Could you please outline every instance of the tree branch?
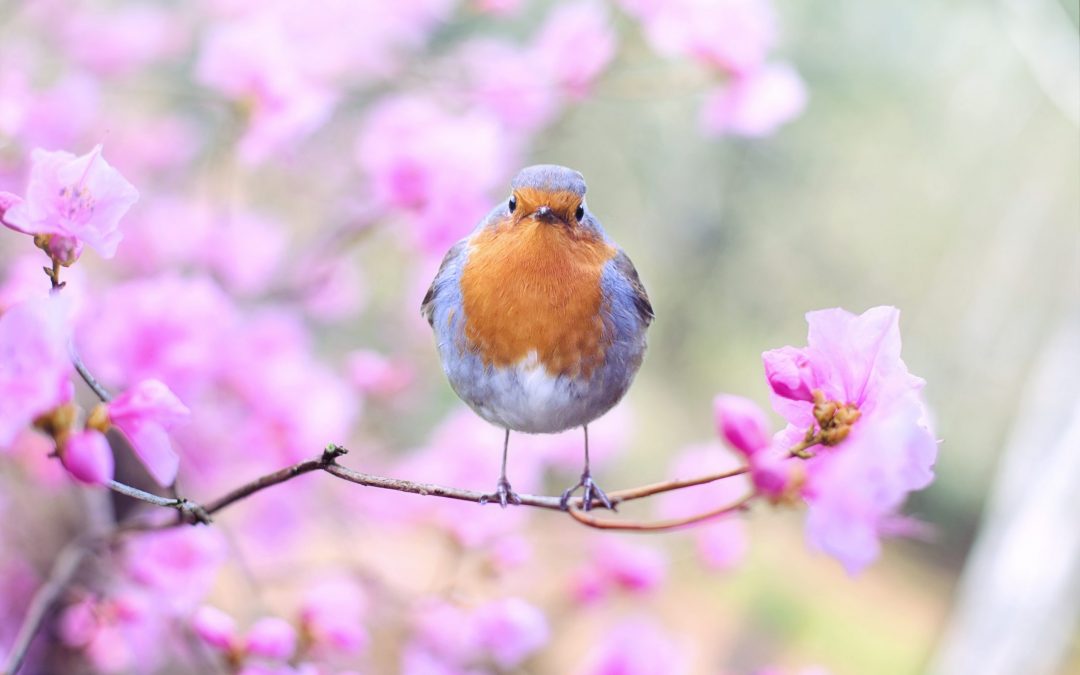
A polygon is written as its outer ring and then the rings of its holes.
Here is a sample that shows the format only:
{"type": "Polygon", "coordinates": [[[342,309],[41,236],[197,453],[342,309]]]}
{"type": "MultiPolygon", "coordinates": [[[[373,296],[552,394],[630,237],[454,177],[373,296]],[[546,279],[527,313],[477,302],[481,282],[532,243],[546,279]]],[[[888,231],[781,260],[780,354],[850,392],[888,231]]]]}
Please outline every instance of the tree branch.
{"type": "Polygon", "coordinates": [[[56,559],[47,582],[39,588],[32,599],[26,615],[15,639],[4,668],[3,675],[15,675],[21,667],[35,636],[61,595],[73,578],[90,550],[85,541],[78,539],[69,543],[56,559]]]}

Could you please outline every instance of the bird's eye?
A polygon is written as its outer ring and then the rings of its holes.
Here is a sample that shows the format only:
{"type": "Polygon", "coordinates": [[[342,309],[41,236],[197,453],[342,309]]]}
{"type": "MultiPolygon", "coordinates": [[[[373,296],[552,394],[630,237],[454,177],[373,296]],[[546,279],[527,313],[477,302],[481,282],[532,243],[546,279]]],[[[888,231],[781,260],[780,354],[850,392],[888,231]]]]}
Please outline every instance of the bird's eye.
{"type": "Polygon", "coordinates": [[[511,196],[508,203],[509,212],[513,213],[516,209],[517,203],[516,197],[511,196]]]}
{"type": "Polygon", "coordinates": [[[575,216],[576,220],[580,221],[583,219],[585,211],[583,206],[579,205],[575,212],[575,216]]]}

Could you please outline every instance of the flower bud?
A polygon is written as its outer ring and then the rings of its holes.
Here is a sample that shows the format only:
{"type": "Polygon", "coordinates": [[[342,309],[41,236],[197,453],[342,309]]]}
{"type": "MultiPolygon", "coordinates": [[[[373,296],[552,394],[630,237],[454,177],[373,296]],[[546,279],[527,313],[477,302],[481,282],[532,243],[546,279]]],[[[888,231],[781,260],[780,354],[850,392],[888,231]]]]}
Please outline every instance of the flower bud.
{"type": "Polygon", "coordinates": [[[754,402],[742,397],[730,395],[719,395],[714,400],[714,414],[717,431],[727,444],[747,456],[751,455],[770,444],[766,415],[754,402]]]}
{"type": "Polygon", "coordinates": [[[297,639],[296,632],[292,625],[283,619],[276,617],[266,617],[256,622],[249,631],[246,637],[246,653],[277,661],[284,661],[290,658],[295,650],[297,639]]]}
{"type": "Polygon", "coordinates": [[[194,614],[192,618],[192,627],[197,636],[211,646],[225,652],[230,651],[237,642],[236,624],[233,618],[224,612],[212,606],[202,606],[194,614]]]}
{"type": "Polygon", "coordinates": [[[89,430],[72,434],[67,437],[60,451],[61,462],[74,478],[88,484],[103,484],[112,479],[114,474],[114,458],[106,437],[97,431],[89,430]]]}

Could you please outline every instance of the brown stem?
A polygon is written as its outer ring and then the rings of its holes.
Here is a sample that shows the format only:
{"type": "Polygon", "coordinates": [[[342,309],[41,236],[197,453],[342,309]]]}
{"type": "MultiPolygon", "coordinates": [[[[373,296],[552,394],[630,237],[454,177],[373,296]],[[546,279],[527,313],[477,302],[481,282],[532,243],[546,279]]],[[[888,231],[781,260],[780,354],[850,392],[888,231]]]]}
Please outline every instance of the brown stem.
{"type": "Polygon", "coordinates": [[[650,532],[674,530],[746,509],[751,501],[757,496],[756,492],[751,492],[736,502],[707,512],[687,517],[661,520],[657,521],[626,521],[608,518],[600,518],[592,515],[575,507],[569,508],[569,515],[583,525],[599,529],[650,532]]]}

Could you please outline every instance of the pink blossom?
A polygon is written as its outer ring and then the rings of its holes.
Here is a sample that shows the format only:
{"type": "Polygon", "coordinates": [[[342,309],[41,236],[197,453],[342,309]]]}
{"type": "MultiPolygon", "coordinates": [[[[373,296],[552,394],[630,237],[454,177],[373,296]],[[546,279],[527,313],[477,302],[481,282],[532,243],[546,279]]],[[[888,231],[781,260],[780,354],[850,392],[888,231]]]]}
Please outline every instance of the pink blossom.
{"type": "Polygon", "coordinates": [[[192,627],[198,637],[211,646],[224,652],[228,652],[236,647],[239,642],[235,619],[221,610],[211,606],[202,606],[191,616],[192,627]]]}
{"type": "Polygon", "coordinates": [[[806,87],[796,71],[786,64],[766,65],[736,76],[729,82],[715,89],[709,96],[702,111],[702,125],[707,132],[718,135],[727,134],[751,137],[760,137],[772,134],[781,126],[800,116],[806,105],[807,97],[806,87]]]}
{"type": "Polygon", "coordinates": [[[239,211],[219,218],[202,249],[202,258],[231,291],[239,295],[253,295],[265,291],[280,275],[280,266],[284,259],[289,242],[287,233],[281,223],[267,216],[247,211],[239,211]]]}
{"type": "Polygon", "coordinates": [[[249,163],[259,163],[269,158],[271,154],[306,136],[322,125],[329,117],[336,102],[336,96],[332,89],[303,71],[301,62],[292,57],[298,46],[291,43],[284,21],[278,13],[269,12],[235,21],[216,24],[208,33],[196,66],[196,76],[200,82],[236,100],[247,101],[250,107],[248,128],[240,143],[240,156],[249,163]]]}
{"type": "Polygon", "coordinates": [[[770,437],[767,420],[763,411],[754,402],[742,397],[730,395],[720,395],[715,398],[713,404],[715,421],[719,434],[727,444],[748,457],[770,444],[770,437]]]}
{"type": "Polygon", "coordinates": [[[82,482],[89,484],[103,484],[113,479],[114,471],[114,458],[108,442],[104,435],[96,431],[89,430],[71,434],[65,441],[60,453],[62,463],[72,476],[82,482]]]}
{"type": "Polygon", "coordinates": [[[175,480],[179,465],[179,458],[173,449],[166,431],[190,416],[190,411],[165,384],[158,380],[150,379],[138,383],[109,402],[106,406],[109,420],[121,430],[131,443],[135,453],[156,481],[162,485],[170,485],[175,480]]]}
{"type": "Polygon", "coordinates": [[[487,651],[495,663],[503,669],[510,669],[518,666],[531,655],[547,644],[550,638],[550,628],[546,617],[537,607],[519,598],[506,598],[489,603],[477,609],[475,617],[480,643],[487,651]]]}
{"type": "Polygon", "coordinates": [[[105,291],[94,306],[85,312],[77,333],[80,350],[88,367],[103,381],[122,388],[150,378],[160,380],[183,399],[194,401],[222,370],[227,354],[226,345],[231,344],[238,318],[232,301],[211,281],[202,277],[184,278],[173,275],[160,275],[117,284],[105,291]]]}
{"type": "Polygon", "coordinates": [[[23,147],[67,147],[82,142],[100,121],[101,109],[101,84],[98,79],[77,71],[69,71],[48,87],[31,93],[23,100],[3,98],[6,104],[11,100],[18,108],[14,115],[21,124],[14,136],[19,138],[23,147]]]}
{"type": "Polygon", "coordinates": [[[775,44],[777,37],[776,17],[770,2],[766,0],[621,0],[624,7],[641,21],[646,36],[653,48],[664,55],[689,57],[729,73],[736,74],[752,70],[761,64],[775,44]]]}
{"type": "Polygon", "coordinates": [[[425,250],[442,251],[469,231],[491,206],[490,191],[502,185],[508,171],[507,140],[495,119],[478,112],[455,114],[445,111],[431,99],[418,96],[398,96],[381,100],[369,113],[356,145],[357,160],[370,182],[373,200],[378,207],[402,214],[410,224],[414,240],[425,250]],[[462,166],[472,167],[469,171],[461,171],[462,166]]]}
{"type": "Polygon", "coordinates": [[[588,92],[593,82],[606,68],[615,54],[616,38],[606,7],[598,2],[575,2],[557,6],[549,15],[534,38],[533,47],[541,72],[565,94],[576,99],[583,98],[588,92]]]}
{"type": "Polygon", "coordinates": [[[586,655],[585,666],[578,672],[582,675],[682,675],[688,672],[686,655],[677,643],[653,620],[643,617],[630,617],[612,625],[596,646],[586,655]]]}
{"type": "Polygon", "coordinates": [[[356,583],[346,578],[326,580],[308,590],[302,605],[300,619],[303,632],[312,642],[314,647],[349,654],[361,653],[367,646],[370,639],[363,623],[368,601],[363,589],[356,583]]]}
{"type": "Polygon", "coordinates": [[[646,593],[658,588],[665,579],[667,571],[667,559],[661,551],[655,548],[622,540],[615,537],[604,537],[597,541],[587,566],[578,572],[575,578],[574,595],[583,602],[591,602],[603,596],[609,588],[619,588],[636,593],[646,593]]]}
{"type": "Polygon", "coordinates": [[[248,654],[279,661],[285,661],[291,657],[295,651],[297,638],[295,629],[286,620],[276,617],[264,617],[254,623],[245,636],[244,645],[248,654]]]}
{"type": "Polygon", "coordinates": [[[406,389],[411,384],[414,377],[413,369],[405,362],[392,360],[373,350],[357,350],[347,354],[347,366],[352,384],[363,394],[386,397],[395,395],[406,389]]]}
{"type": "Polygon", "coordinates": [[[0,447],[7,447],[21,430],[30,425],[36,417],[68,401],[73,392],[70,376],[73,370],[68,349],[68,304],[65,299],[55,296],[47,299],[23,302],[0,314],[0,447]]]}
{"type": "Polygon", "coordinates": [[[312,448],[324,447],[328,438],[346,438],[361,408],[360,402],[339,374],[315,358],[311,335],[297,314],[281,311],[267,311],[247,319],[239,333],[243,339],[233,339],[220,346],[224,369],[221,375],[229,388],[246,407],[246,418],[233,420],[235,438],[246,447],[259,448],[260,454],[278,457],[277,463],[298,461],[311,455],[312,448]]]}
{"type": "Polygon", "coordinates": [[[532,559],[534,551],[531,541],[520,535],[513,534],[498,538],[489,548],[489,561],[493,569],[498,572],[505,572],[522,567],[532,559]]]}
{"type": "Polygon", "coordinates": [[[65,12],[61,29],[63,35],[62,46],[74,60],[101,74],[117,76],[126,75],[162,59],[178,55],[186,46],[189,36],[189,31],[178,13],[159,6],[134,4],[105,11],[89,8],[72,8],[76,11],[65,12]]]}
{"type": "Polygon", "coordinates": [[[523,48],[505,41],[484,38],[467,42],[456,57],[465,72],[467,100],[475,107],[494,116],[508,130],[520,133],[532,133],[551,122],[559,108],[559,94],[556,85],[554,66],[541,66],[538,59],[543,50],[523,48]]]}
{"type": "Polygon", "coordinates": [[[414,623],[415,634],[418,644],[423,646],[424,651],[450,664],[465,664],[475,659],[483,651],[483,638],[470,611],[444,601],[426,602],[417,608],[414,623]]]}
{"type": "MultiPolygon", "coordinates": [[[[810,506],[807,527],[811,544],[837,557],[851,573],[859,571],[878,555],[878,535],[888,533],[906,494],[930,484],[937,448],[921,393],[923,381],[909,373],[900,355],[899,311],[891,307],[875,307],[858,316],[837,308],[808,313],[809,332],[807,348],[775,350],[764,354],[768,380],[788,382],[793,371],[805,372],[806,386],[821,396],[823,402],[834,402],[856,412],[856,419],[816,449],[815,457],[805,462],[807,477],[803,492],[810,506]]],[[[815,403],[801,399],[801,392],[784,385],[773,389],[773,408],[790,422],[785,434],[789,448],[801,439],[806,429],[821,423],[815,416],[815,403]]]]}
{"type": "Polygon", "coordinates": [[[48,234],[74,238],[85,242],[107,258],[112,258],[123,235],[118,228],[119,220],[138,199],[138,191],[106,162],[99,144],[88,154],[78,157],[66,152],[50,152],[35,150],[32,155],[33,162],[25,200],[10,207],[4,214],[4,223],[13,229],[30,234],[48,234]]]}
{"type": "Polygon", "coordinates": [[[60,639],[64,644],[80,650],[94,672],[123,672],[131,670],[137,664],[148,671],[156,670],[166,655],[161,646],[167,639],[166,625],[150,606],[151,599],[127,589],[121,589],[108,598],[91,597],[70,606],[60,615],[60,639]]]}
{"type": "Polygon", "coordinates": [[[876,559],[880,552],[879,536],[901,534],[903,529],[894,526],[902,520],[898,513],[908,492],[924,487],[933,478],[929,473],[938,445],[922,422],[923,411],[920,402],[913,396],[892,404],[887,414],[883,411],[859,420],[835,453],[823,452],[809,463],[807,484],[804,491],[808,503],[807,534],[810,545],[837,558],[850,574],[856,574],[876,559]]]}
{"type": "Polygon", "coordinates": [[[525,0],[472,0],[471,5],[476,11],[501,16],[507,16],[517,13],[525,3],[525,0]]]}
{"type": "Polygon", "coordinates": [[[212,587],[226,556],[226,545],[222,532],[213,528],[180,528],[144,534],[127,542],[124,549],[124,569],[128,577],[142,588],[165,597],[158,610],[167,609],[176,614],[186,613],[201,602],[212,587]]]}

